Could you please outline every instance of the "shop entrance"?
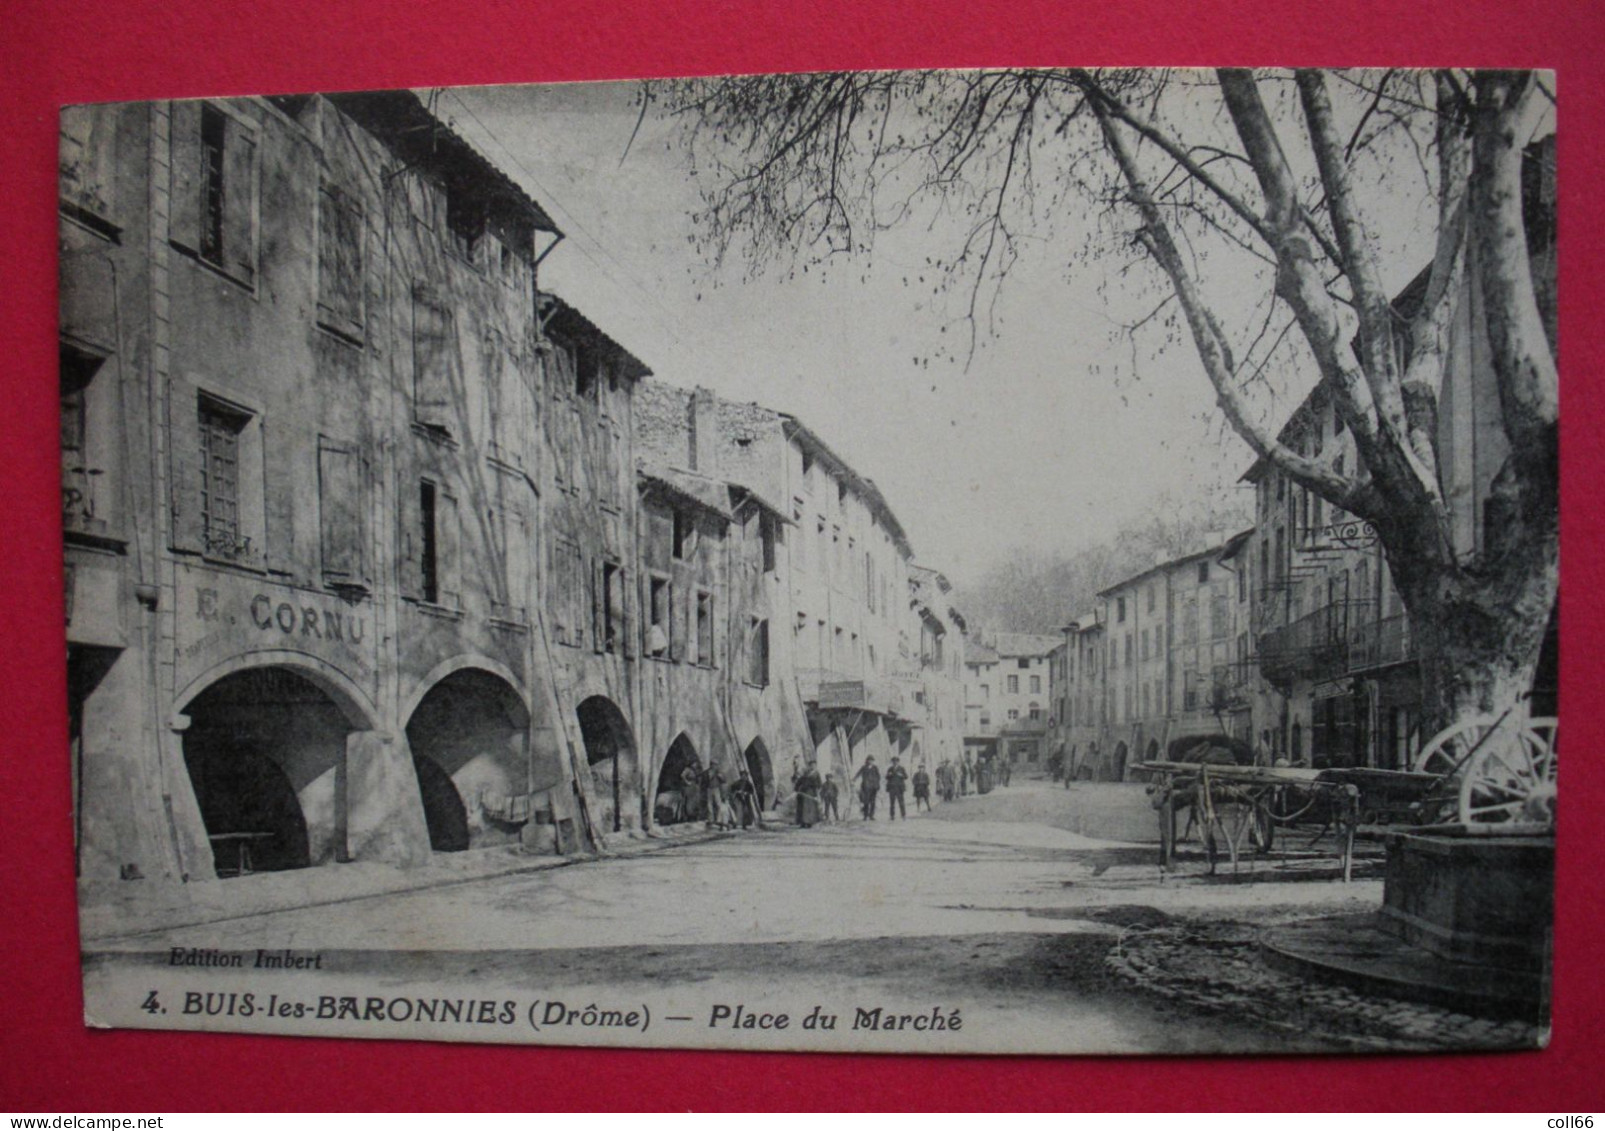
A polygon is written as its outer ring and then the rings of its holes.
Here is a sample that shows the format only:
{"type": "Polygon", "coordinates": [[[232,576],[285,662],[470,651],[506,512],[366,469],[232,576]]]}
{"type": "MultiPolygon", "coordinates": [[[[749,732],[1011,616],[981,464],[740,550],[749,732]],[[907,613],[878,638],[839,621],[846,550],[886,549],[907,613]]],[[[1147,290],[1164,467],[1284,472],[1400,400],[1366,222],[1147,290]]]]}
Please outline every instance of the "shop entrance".
{"type": "Polygon", "coordinates": [[[658,779],[654,805],[654,817],[659,824],[673,824],[696,820],[705,819],[706,811],[701,794],[702,765],[693,744],[687,735],[682,732],[672,742],[665,756],[658,779]],[[689,785],[686,772],[690,772],[689,785]]]}
{"type": "Polygon", "coordinates": [[[608,697],[597,695],[583,700],[576,709],[591,775],[592,818],[597,832],[617,832],[637,824],[636,806],[629,803],[638,793],[638,762],[633,732],[621,710],[608,697]]]}
{"type": "Polygon", "coordinates": [[[345,739],[355,729],[347,715],[317,684],[286,667],[262,667],[226,675],[196,696],[185,709],[190,721],[183,738],[184,759],[211,846],[217,876],[234,877],[254,872],[295,869],[346,858],[345,739]]]}
{"type": "Polygon", "coordinates": [[[775,802],[772,760],[766,746],[761,737],[755,737],[745,750],[743,755],[744,765],[754,786],[760,809],[768,809],[775,802]]]}
{"type": "Polygon", "coordinates": [[[528,755],[529,714],[518,691],[500,676],[478,668],[463,668],[442,678],[421,698],[406,727],[432,850],[446,852],[518,842],[522,828],[531,818],[528,755]]]}

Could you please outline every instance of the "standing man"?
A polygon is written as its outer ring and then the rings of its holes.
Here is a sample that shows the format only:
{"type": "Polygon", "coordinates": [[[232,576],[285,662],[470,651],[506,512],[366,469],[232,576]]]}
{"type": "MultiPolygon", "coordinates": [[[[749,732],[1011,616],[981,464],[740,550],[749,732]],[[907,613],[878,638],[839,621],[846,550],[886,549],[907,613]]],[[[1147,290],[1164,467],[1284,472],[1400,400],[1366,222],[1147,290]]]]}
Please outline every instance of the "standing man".
{"type": "Polygon", "coordinates": [[[874,762],[873,755],[867,755],[865,762],[853,777],[860,782],[859,795],[861,806],[862,820],[874,820],[877,800],[881,784],[881,774],[874,762]]]}
{"type": "Polygon", "coordinates": [[[971,771],[971,764],[969,752],[965,751],[960,762],[959,785],[959,795],[964,797],[968,794],[971,771]]]}
{"type": "Polygon", "coordinates": [[[701,784],[705,811],[706,826],[710,829],[717,827],[722,828],[727,824],[726,804],[723,774],[712,760],[702,776],[701,784]]]}
{"type": "Polygon", "coordinates": [[[758,810],[755,787],[747,770],[740,770],[736,783],[732,784],[729,791],[740,827],[744,830],[750,828],[757,819],[758,810]]]}
{"type": "Polygon", "coordinates": [[[835,822],[840,821],[839,801],[839,789],[833,778],[832,774],[827,773],[820,789],[820,797],[823,811],[822,820],[829,822],[835,822]]]}
{"type": "Polygon", "coordinates": [[[891,759],[886,776],[886,789],[889,799],[889,820],[894,822],[900,811],[904,820],[907,820],[905,797],[905,789],[908,777],[907,771],[900,765],[899,758],[894,755],[891,759]]]}
{"type": "Polygon", "coordinates": [[[931,811],[930,795],[930,777],[925,768],[925,764],[921,762],[912,778],[913,793],[916,804],[916,815],[919,811],[922,800],[927,811],[931,811]]]}
{"type": "Polygon", "coordinates": [[[796,808],[797,822],[803,828],[809,828],[818,821],[820,780],[815,764],[810,762],[807,768],[797,780],[796,808]]]}
{"type": "Polygon", "coordinates": [[[696,766],[693,764],[685,766],[680,775],[681,789],[681,809],[680,818],[682,822],[693,820],[700,813],[701,803],[700,775],[696,766]]]}

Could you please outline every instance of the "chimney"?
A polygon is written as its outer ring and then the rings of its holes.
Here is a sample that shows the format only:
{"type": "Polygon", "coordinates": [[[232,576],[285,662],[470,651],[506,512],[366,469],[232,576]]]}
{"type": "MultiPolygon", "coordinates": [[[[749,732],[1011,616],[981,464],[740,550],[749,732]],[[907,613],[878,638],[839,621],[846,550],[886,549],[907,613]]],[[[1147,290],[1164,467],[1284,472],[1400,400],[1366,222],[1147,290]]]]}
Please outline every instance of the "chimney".
{"type": "Polygon", "coordinates": [[[718,434],[716,397],[711,390],[699,386],[693,391],[690,404],[689,435],[689,460],[691,470],[710,477],[718,475],[718,434]]]}

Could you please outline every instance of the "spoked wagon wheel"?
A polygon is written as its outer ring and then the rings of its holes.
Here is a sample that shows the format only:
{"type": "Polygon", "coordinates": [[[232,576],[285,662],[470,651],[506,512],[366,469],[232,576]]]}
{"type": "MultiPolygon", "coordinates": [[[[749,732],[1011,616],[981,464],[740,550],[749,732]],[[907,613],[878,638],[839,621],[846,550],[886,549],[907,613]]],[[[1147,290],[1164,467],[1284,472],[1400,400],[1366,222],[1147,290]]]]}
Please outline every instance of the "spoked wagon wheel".
{"type": "Polygon", "coordinates": [[[1273,846],[1275,827],[1275,816],[1273,808],[1273,799],[1281,792],[1277,789],[1255,800],[1249,831],[1250,842],[1257,854],[1264,855],[1270,852],[1273,846]]]}
{"type": "MultiPolygon", "coordinates": [[[[1442,777],[1457,777],[1473,751],[1495,727],[1501,725],[1502,719],[1489,715],[1471,717],[1444,730],[1433,737],[1419,753],[1412,768],[1416,772],[1432,774],[1442,777]]],[[[1511,721],[1504,723],[1514,731],[1517,724],[1511,721]]]]}
{"type": "Polygon", "coordinates": [[[1533,718],[1510,737],[1495,735],[1473,754],[1463,772],[1459,797],[1459,819],[1466,824],[1530,823],[1553,824],[1555,816],[1555,788],[1557,767],[1556,736],[1559,722],[1553,718],[1533,718]]]}

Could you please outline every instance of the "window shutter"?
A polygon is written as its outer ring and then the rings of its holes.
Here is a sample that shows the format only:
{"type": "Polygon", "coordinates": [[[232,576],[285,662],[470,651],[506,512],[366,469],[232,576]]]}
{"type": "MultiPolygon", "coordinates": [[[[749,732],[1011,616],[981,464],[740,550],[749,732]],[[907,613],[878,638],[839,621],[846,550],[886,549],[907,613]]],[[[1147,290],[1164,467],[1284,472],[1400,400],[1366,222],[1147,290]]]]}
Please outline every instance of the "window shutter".
{"type": "Polygon", "coordinates": [[[171,104],[170,127],[170,176],[169,237],[172,243],[194,253],[199,247],[202,171],[202,162],[200,141],[202,104],[197,101],[176,101],[171,104]]]}
{"type": "Polygon", "coordinates": [[[630,630],[629,574],[621,568],[617,575],[617,634],[621,653],[627,660],[635,657],[635,636],[630,630]]]}
{"type": "Polygon", "coordinates": [[[264,492],[265,544],[263,548],[266,566],[275,573],[293,574],[295,541],[293,520],[294,492],[292,488],[296,455],[284,422],[265,419],[261,423],[264,466],[264,492]]]}
{"type": "Polygon", "coordinates": [[[532,601],[529,582],[530,576],[529,564],[533,559],[533,548],[529,531],[529,521],[522,505],[516,505],[505,512],[507,517],[506,546],[508,569],[509,602],[513,608],[513,618],[526,623],[531,619],[529,614],[532,601]]]}
{"type": "Polygon", "coordinates": [[[604,613],[602,609],[603,591],[601,575],[602,560],[599,555],[591,563],[589,588],[590,592],[592,643],[594,651],[603,652],[605,645],[605,626],[603,622],[604,613]]]}
{"type": "Polygon", "coordinates": [[[413,337],[414,385],[414,418],[421,424],[446,430],[450,427],[451,387],[450,364],[451,324],[448,312],[424,298],[415,296],[413,337]]]}
{"type": "Polygon", "coordinates": [[[254,285],[256,258],[255,235],[256,138],[231,119],[225,134],[223,181],[224,189],[223,243],[225,266],[229,273],[248,285],[254,285]]]}
{"type": "Polygon", "coordinates": [[[423,599],[423,572],[422,568],[423,538],[419,481],[413,480],[410,490],[402,492],[397,519],[398,544],[396,548],[399,574],[398,583],[403,597],[418,600],[423,599]]]}
{"type": "Polygon", "coordinates": [[[339,443],[320,436],[318,457],[322,568],[326,584],[363,585],[366,571],[363,562],[363,494],[359,455],[355,445],[339,443]]]}
{"type": "Polygon", "coordinates": [[[191,382],[175,376],[169,384],[169,488],[171,519],[170,542],[172,549],[200,554],[204,547],[204,524],[201,495],[201,462],[203,458],[200,437],[198,391],[191,382]]]}
{"type": "Polygon", "coordinates": [[[440,605],[457,610],[462,606],[461,583],[461,535],[459,503],[457,498],[441,489],[437,495],[436,513],[437,533],[437,571],[440,605]]]}
{"type": "MultiPolygon", "coordinates": [[[[672,659],[678,662],[683,661],[686,657],[687,642],[692,638],[687,628],[690,623],[689,615],[682,619],[682,615],[676,610],[675,597],[676,587],[671,583],[666,599],[668,605],[666,616],[669,626],[670,645],[669,652],[672,659]],[[675,624],[675,620],[681,620],[681,624],[675,624]]],[[[688,598],[694,602],[694,591],[689,591],[688,598]]]]}

